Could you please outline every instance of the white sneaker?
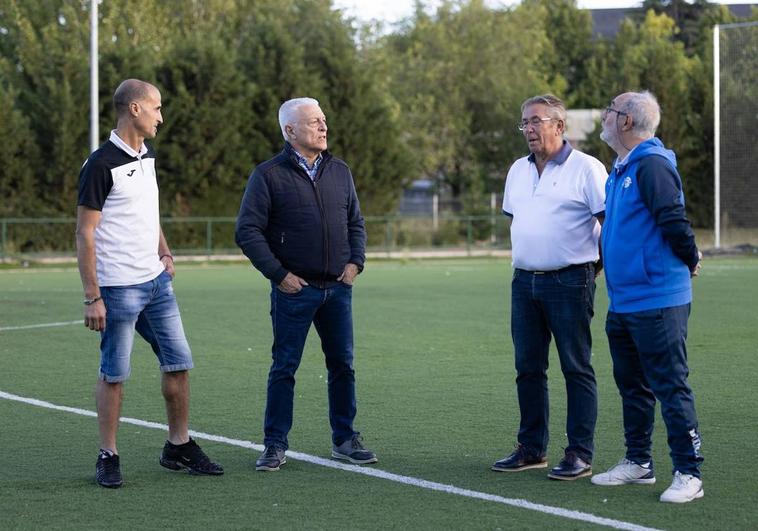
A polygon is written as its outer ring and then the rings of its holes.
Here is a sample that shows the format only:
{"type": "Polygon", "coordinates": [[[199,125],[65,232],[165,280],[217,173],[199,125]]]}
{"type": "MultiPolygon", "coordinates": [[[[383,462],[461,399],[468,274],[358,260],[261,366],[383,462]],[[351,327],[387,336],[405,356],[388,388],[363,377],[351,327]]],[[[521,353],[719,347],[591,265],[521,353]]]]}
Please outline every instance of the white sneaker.
{"type": "Polygon", "coordinates": [[[592,484],[607,486],[613,486],[627,484],[654,484],[656,480],[654,475],[654,471],[650,462],[642,465],[624,458],[617,464],[611,468],[606,472],[594,475],[591,479],[592,484]]]}
{"type": "Polygon", "coordinates": [[[702,481],[698,478],[692,475],[679,473],[679,471],[675,471],[672,483],[670,487],[664,491],[660,497],[660,502],[681,503],[685,503],[704,496],[704,492],[702,486],[702,481]]]}

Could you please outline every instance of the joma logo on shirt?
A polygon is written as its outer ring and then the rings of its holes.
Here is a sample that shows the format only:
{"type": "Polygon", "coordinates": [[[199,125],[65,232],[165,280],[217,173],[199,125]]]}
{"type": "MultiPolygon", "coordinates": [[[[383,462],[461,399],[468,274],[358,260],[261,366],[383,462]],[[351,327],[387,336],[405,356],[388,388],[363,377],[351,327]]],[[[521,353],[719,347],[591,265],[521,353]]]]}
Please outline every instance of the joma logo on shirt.
{"type": "Polygon", "coordinates": [[[126,174],[129,178],[130,177],[135,173],[136,169],[132,169],[131,171],[126,174]]]}

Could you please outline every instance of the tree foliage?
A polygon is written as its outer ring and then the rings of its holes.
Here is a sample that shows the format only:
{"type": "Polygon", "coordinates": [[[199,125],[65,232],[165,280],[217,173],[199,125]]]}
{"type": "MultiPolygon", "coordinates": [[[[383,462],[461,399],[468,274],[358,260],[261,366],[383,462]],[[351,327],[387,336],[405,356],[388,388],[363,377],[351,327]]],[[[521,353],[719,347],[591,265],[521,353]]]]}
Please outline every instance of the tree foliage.
{"type": "Polygon", "coordinates": [[[565,102],[569,107],[584,108],[592,105],[586,93],[589,89],[585,85],[591,81],[588,74],[588,68],[596,50],[596,44],[593,40],[592,16],[588,10],[578,8],[575,0],[525,0],[522,4],[522,8],[543,20],[545,33],[552,46],[545,49],[541,61],[548,73],[551,89],[557,94],[565,94],[565,102]]]}
{"type": "Polygon", "coordinates": [[[519,105],[528,95],[549,90],[548,74],[533,67],[550,47],[543,25],[532,23],[540,19],[524,9],[509,11],[491,11],[479,0],[467,2],[444,1],[432,16],[420,9],[401,30],[381,40],[369,54],[376,69],[384,73],[386,91],[392,94],[403,111],[401,117],[403,130],[416,156],[416,171],[436,178],[441,185],[449,186],[457,196],[465,191],[500,189],[505,164],[524,148],[515,126],[520,116],[519,105]]]}
{"type": "MultiPolygon", "coordinates": [[[[326,0],[212,0],[164,3],[129,0],[110,0],[101,4],[99,24],[101,137],[105,139],[115,120],[111,102],[112,92],[122,79],[135,77],[151,81],[162,91],[165,123],[155,141],[159,154],[159,171],[164,215],[234,215],[251,168],[280,151],[283,142],[276,117],[279,105],[288,98],[307,95],[319,99],[330,118],[330,149],[351,164],[366,212],[382,212],[393,209],[407,175],[409,152],[402,139],[391,100],[378,90],[371,71],[360,61],[354,30],[326,0]]],[[[80,0],[0,0],[0,97],[13,112],[4,119],[0,139],[10,138],[2,147],[24,171],[0,174],[0,187],[12,199],[5,202],[3,215],[71,214],[75,205],[78,171],[88,152],[89,36],[89,1],[80,0]],[[25,193],[30,176],[37,196],[25,193]]]]}
{"type": "Polygon", "coordinates": [[[3,125],[0,129],[0,158],[3,162],[0,166],[0,217],[20,216],[33,216],[38,214],[29,208],[35,203],[35,180],[34,163],[39,157],[37,146],[31,133],[27,117],[13,106],[18,96],[0,84],[0,108],[4,109],[3,125]]]}
{"type": "MultiPolygon", "coordinates": [[[[250,169],[279,151],[283,142],[277,119],[278,106],[288,98],[307,95],[319,99],[329,119],[331,151],[351,164],[365,213],[383,214],[394,210],[404,184],[425,176],[464,199],[465,209],[476,213],[480,197],[500,189],[507,165],[527,152],[522,135],[515,129],[523,99],[549,91],[563,98],[571,108],[601,108],[620,91],[648,89],[657,95],[664,113],[658,135],[677,152],[692,217],[700,225],[710,223],[712,203],[712,24],[734,21],[727,8],[703,1],[645,0],[643,16],[624,22],[613,40],[593,37],[591,15],[572,0],[524,0],[518,7],[493,9],[482,0],[442,0],[433,12],[417,0],[414,15],[388,32],[374,25],[357,28],[326,0],[189,0],[182,2],[140,2],[136,0],[109,0],[99,5],[100,127],[103,140],[115,122],[110,96],[121,79],[136,77],[154,82],[162,91],[165,122],[156,138],[163,213],[167,215],[234,215],[250,169]]],[[[71,215],[75,203],[78,171],[89,150],[89,0],[0,0],[0,105],[5,109],[0,120],[0,192],[3,198],[0,216],[71,215]]],[[[585,148],[610,163],[611,151],[593,135],[585,148]]]]}

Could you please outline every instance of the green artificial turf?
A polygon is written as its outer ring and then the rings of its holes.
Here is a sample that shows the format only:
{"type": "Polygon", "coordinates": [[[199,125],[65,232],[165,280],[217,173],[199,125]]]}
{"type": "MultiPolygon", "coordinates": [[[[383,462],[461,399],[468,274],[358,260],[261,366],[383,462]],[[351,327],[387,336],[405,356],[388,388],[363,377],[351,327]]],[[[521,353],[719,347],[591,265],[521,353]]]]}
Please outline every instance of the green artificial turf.
{"type": "MultiPolygon", "coordinates": [[[[758,416],[754,407],[758,369],[755,353],[758,258],[708,259],[694,285],[695,296],[689,330],[690,381],[695,392],[703,440],[705,498],[680,506],[659,503],[658,497],[671,481],[664,423],[658,416],[653,449],[658,481],[654,486],[596,487],[586,479],[573,482],[550,482],[544,469],[504,475],[489,471],[490,464],[512,451],[519,423],[509,327],[510,265],[506,259],[370,262],[354,288],[358,415],[356,427],[379,457],[378,470],[660,529],[752,529],[758,516],[754,501],[758,486],[753,454],[758,416]]],[[[0,398],[0,528],[56,528],[76,529],[113,528],[344,529],[582,529],[594,526],[581,521],[327,468],[292,459],[277,473],[254,472],[255,451],[217,442],[198,440],[207,452],[227,469],[224,477],[195,477],[162,469],[157,461],[166,434],[159,430],[123,424],[118,435],[125,485],[119,490],[100,489],[93,481],[98,429],[95,419],[0,398]]],[[[191,424],[193,430],[261,444],[267,372],[270,362],[269,284],[255,271],[242,265],[179,265],[175,288],[193,353],[191,424]]],[[[93,392],[98,364],[98,337],[80,324],[22,330],[0,330],[0,391],[93,411],[93,392]]],[[[0,328],[81,320],[81,287],[76,270],[0,270],[0,328]]],[[[297,378],[294,427],[289,437],[291,450],[328,458],[330,442],[326,400],[326,373],[317,335],[312,330],[297,378]]],[[[607,298],[602,280],[597,288],[593,352],[600,396],[594,471],[604,471],[624,455],[620,402],[613,380],[604,327],[607,298]]],[[[161,423],[166,422],[155,359],[146,343],[137,340],[122,415],[161,423]]],[[[556,354],[552,351],[550,375],[551,413],[549,460],[556,464],[565,445],[565,389],[556,354]]]]}

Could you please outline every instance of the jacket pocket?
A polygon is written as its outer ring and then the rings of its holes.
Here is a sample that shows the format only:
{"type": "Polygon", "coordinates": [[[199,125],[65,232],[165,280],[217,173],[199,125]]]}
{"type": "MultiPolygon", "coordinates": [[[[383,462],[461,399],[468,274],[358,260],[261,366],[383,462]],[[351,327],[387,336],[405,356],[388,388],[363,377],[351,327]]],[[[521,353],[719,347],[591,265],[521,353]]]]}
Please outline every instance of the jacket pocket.
{"type": "Polygon", "coordinates": [[[609,282],[614,285],[619,286],[625,286],[645,284],[650,284],[650,279],[646,268],[644,247],[634,246],[622,246],[613,248],[610,259],[606,260],[605,269],[605,273],[609,282]]]}

